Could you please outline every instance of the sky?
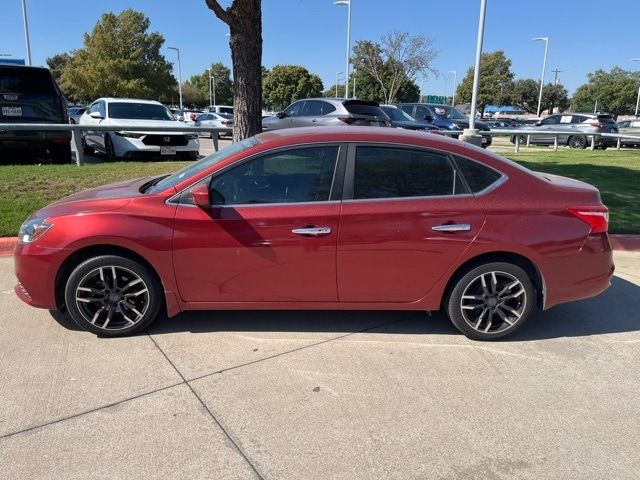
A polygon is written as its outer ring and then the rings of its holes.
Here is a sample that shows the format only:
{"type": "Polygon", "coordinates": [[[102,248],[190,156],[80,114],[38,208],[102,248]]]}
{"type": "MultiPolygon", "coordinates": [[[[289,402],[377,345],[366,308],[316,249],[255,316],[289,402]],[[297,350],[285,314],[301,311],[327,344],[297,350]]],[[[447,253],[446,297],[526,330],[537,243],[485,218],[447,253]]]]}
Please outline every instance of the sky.
{"type": "MultiPolygon", "coordinates": [[[[484,44],[484,52],[503,49],[512,62],[512,70],[517,78],[540,78],[545,42],[534,42],[531,37],[550,37],[546,81],[553,80],[553,69],[563,70],[558,76],[570,93],[586,81],[588,73],[598,68],[609,69],[614,66],[630,69],[640,68],[640,63],[630,61],[640,56],[638,28],[640,20],[640,0],[611,0],[605,3],[594,0],[488,0],[484,44]]],[[[183,81],[218,60],[231,67],[226,25],[215,17],[202,0],[27,0],[33,65],[44,65],[48,56],[82,47],[84,33],[90,31],[104,12],[117,12],[130,7],[141,11],[151,19],[151,30],[161,33],[166,39],[165,46],[180,47],[183,81]]],[[[439,55],[432,66],[442,74],[415,81],[424,89],[424,95],[450,95],[453,87],[453,75],[447,75],[448,71],[455,70],[459,82],[474,61],[480,0],[352,0],[352,42],[365,39],[377,41],[384,34],[394,30],[430,37],[439,55]]],[[[269,68],[277,64],[299,64],[320,76],[326,89],[335,83],[336,72],[345,70],[347,8],[333,5],[332,0],[263,0],[263,65],[269,68]]],[[[1,0],[0,53],[19,58],[26,58],[21,0],[1,0]]],[[[172,62],[176,61],[175,52],[164,49],[164,55],[172,62]]],[[[222,6],[229,6],[230,0],[221,0],[222,6]]]]}

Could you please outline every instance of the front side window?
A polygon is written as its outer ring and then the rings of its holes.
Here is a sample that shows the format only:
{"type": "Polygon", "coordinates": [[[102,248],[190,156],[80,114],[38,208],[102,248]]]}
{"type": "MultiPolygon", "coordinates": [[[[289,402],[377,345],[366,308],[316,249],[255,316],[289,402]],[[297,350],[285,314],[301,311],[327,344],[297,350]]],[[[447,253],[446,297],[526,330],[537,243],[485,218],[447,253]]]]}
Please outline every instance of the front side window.
{"type": "Polygon", "coordinates": [[[440,196],[468,193],[446,155],[434,152],[386,147],[375,147],[361,146],[356,149],[354,180],[354,199],[398,198],[407,197],[440,196]]]}
{"type": "Polygon", "coordinates": [[[292,117],[299,116],[304,102],[295,102],[285,109],[284,112],[287,116],[292,117]]]}
{"type": "Polygon", "coordinates": [[[339,146],[316,146],[287,150],[265,155],[242,164],[213,178],[211,185],[211,197],[213,205],[232,205],[282,203],[316,202],[329,200],[339,150],[339,146]]]}
{"type": "Polygon", "coordinates": [[[105,115],[105,104],[103,101],[99,101],[95,103],[90,107],[89,113],[93,113],[96,112],[100,114],[104,119],[105,115]]]}
{"type": "Polygon", "coordinates": [[[301,116],[322,116],[322,106],[323,102],[317,101],[306,101],[302,110],[301,116]]]}

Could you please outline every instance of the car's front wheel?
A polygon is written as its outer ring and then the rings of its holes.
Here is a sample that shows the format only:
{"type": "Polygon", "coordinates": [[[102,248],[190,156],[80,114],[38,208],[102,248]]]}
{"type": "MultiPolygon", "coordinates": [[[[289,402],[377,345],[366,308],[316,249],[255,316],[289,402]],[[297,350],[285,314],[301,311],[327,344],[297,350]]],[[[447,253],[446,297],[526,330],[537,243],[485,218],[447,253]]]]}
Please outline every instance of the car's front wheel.
{"type": "Polygon", "coordinates": [[[157,317],[163,304],[162,293],[158,280],[146,267],[137,262],[127,258],[111,255],[105,255],[88,259],[77,266],[67,280],[65,290],[65,302],[69,315],[81,328],[103,336],[119,336],[133,334],[143,329],[157,317]]]}
{"type": "Polygon", "coordinates": [[[579,149],[585,149],[587,145],[587,140],[585,136],[579,135],[575,135],[577,136],[571,136],[568,140],[568,145],[570,148],[579,149]]]}
{"type": "Polygon", "coordinates": [[[529,275],[517,265],[501,262],[493,262],[477,266],[469,270],[456,281],[444,304],[448,316],[454,325],[469,338],[477,340],[493,340],[512,334],[525,323],[533,311],[535,300],[535,290],[529,275]]]}

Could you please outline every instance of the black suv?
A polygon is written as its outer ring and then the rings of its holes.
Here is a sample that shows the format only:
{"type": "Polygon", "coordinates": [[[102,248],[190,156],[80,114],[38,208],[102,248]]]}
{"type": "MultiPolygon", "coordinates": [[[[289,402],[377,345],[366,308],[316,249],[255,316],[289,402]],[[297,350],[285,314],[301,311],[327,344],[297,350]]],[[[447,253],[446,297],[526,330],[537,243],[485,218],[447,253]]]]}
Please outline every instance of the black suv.
{"type": "Polygon", "coordinates": [[[0,64],[0,163],[7,163],[12,159],[7,151],[14,150],[26,150],[38,155],[46,154],[53,163],[69,163],[71,159],[71,131],[12,131],[2,125],[9,123],[29,123],[68,124],[67,102],[48,69],[44,68],[0,64]]]}

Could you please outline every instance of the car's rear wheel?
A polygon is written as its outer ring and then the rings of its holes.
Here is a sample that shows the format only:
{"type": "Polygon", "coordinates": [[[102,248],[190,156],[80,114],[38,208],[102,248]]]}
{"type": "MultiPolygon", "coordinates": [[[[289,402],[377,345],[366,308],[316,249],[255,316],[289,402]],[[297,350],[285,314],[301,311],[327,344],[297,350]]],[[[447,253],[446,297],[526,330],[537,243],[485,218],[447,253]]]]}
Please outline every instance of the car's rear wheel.
{"type": "Polygon", "coordinates": [[[587,140],[585,136],[579,135],[575,135],[577,136],[571,136],[568,140],[568,146],[571,148],[578,149],[582,149],[586,148],[587,144],[587,140]]]}
{"type": "Polygon", "coordinates": [[[447,314],[454,325],[469,338],[477,340],[493,340],[512,334],[525,323],[533,311],[535,299],[535,290],[529,275],[517,265],[501,262],[493,262],[477,266],[469,270],[457,280],[445,302],[445,307],[447,314]]]}
{"type": "Polygon", "coordinates": [[[119,336],[133,334],[145,328],[158,316],[163,302],[159,282],[147,268],[139,263],[124,257],[108,255],[88,259],[76,267],[67,280],[65,290],[65,302],[69,315],[80,327],[94,333],[105,336],[119,336]]]}

